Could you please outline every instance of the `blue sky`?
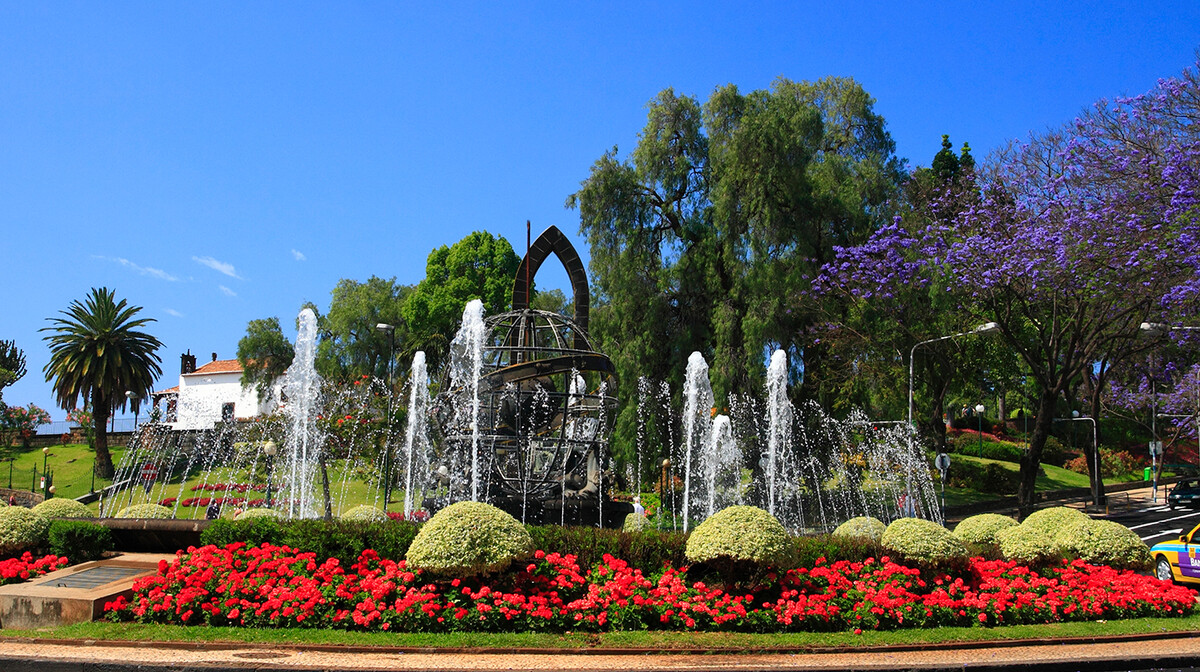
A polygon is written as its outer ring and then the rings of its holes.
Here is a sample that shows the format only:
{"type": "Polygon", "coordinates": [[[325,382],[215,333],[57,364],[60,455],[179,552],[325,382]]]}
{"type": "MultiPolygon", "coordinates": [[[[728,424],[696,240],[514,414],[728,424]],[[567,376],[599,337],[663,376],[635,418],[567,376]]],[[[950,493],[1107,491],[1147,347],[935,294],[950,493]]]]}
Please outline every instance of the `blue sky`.
{"type": "MultiPolygon", "coordinates": [[[[15,339],[27,354],[30,373],[4,393],[7,404],[37,403],[62,420],[42,371],[49,354],[37,329],[93,286],[109,286],[157,320],[150,330],[164,342],[162,388],[175,384],[182,351],[231,358],[249,319],[278,315],[286,326],[306,299],[325,307],[336,280],[375,275],[418,283],[429,251],[481,228],[505,236],[521,251],[526,218],[537,232],[553,223],[569,234],[586,257],[576,214],[562,207],[597,158],[616,144],[624,157],[644,123],[645,103],[666,87],[704,99],[715,87],[733,82],[746,91],[766,87],[779,76],[802,81],[832,75],[855,77],[874,97],[903,158],[926,166],[946,133],[981,156],[1007,141],[1069,120],[1099,97],[1142,92],[1193,63],[1200,40],[1200,3],[1090,3],[1081,15],[1077,3],[709,3],[703,2],[505,3],[303,3],[0,2],[0,339],[15,339]]],[[[548,264],[538,284],[565,287],[566,277],[548,264]]]]}

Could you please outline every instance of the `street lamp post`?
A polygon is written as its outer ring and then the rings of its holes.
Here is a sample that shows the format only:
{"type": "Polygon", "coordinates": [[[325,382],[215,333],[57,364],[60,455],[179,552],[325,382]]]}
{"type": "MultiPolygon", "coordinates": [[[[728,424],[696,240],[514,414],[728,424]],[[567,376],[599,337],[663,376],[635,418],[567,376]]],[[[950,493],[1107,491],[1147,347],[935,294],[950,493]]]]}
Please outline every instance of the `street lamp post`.
{"type": "Polygon", "coordinates": [[[1091,486],[1093,499],[1093,503],[1098,506],[1102,504],[1099,489],[1100,478],[1102,478],[1100,468],[1101,465],[1098,441],[1098,426],[1095,418],[1085,416],[1081,417],[1078,410],[1072,410],[1072,418],[1054,418],[1052,422],[1090,422],[1093,426],[1094,473],[1095,477],[1092,481],[1091,486]]]}
{"type": "Polygon", "coordinates": [[[384,490],[384,510],[386,511],[390,501],[392,482],[392,464],[393,460],[391,444],[392,424],[393,368],[395,341],[395,326],[387,323],[378,323],[375,328],[388,334],[389,341],[387,405],[385,424],[384,490]]]}
{"type": "Polygon", "coordinates": [[[43,492],[44,498],[48,499],[49,491],[51,484],[50,475],[48,471],[48,466],[49,446],[42,448],[44,458],[43,461],[43,492]]]}
{"type": "Polygon", "coordinates": [[[975,406],[975,411],[978,418],[978,456],[982,459],[982,424],[983,416],[986,410],[984,404],[980,403],[975,406]]]}
{"type": "Polygon", "coordinates": [[[125,395],[135,413],[135,417],[134,432],[136,433],[138,422],[138,417],[140,409],[139,399],[136,399],[133,391],[126,391],[125,395]]]}
{"type": "MultiPolygon", "coordinates": [[[[1151,443],[1151,451],[1154,479],[1152,501],[1157,502],[1157,493],[1158,475],[1162,465],[1157,459],[1155,452],[1158,441],[1156,419],[1161,416],[1157,411],[1157,393],[1156,386],[1152,380],[1152,389],[1153,399],[1151,419],[1152,438],[1151,443]]],[[[1142,322],[1139,326],[1140,331],[1145,335],[1152,336],[1158,336],[1171,331],[1200,331],[1200,326],[1174,325],[1163,323],[1142,322]]],[[[1200,451],[1200,399],[1197,399],[1197,431],[1198,451],[1200,451]]]]}
{"type": "Polygon", "coordinates": [[[272,495],[272,487],[274,463],[274,458],[277,453],[277,444],[271,440],[267,440],[262,447],[263,452],[267,459],[267,477],[265,503],[267,508],[273,508],[272,495]]]}
{"type": "Polygon", "coordinates": [[[988,322],[969,331],[962,332],[918,342],[910,349],[909,372],[908,409],[908,421],[911,427],[913,423],[914,399],[914,365],[915,351],[920,346],[964,336],[991,333],[999,331],[999,325],[994,322],[988,322]]]}

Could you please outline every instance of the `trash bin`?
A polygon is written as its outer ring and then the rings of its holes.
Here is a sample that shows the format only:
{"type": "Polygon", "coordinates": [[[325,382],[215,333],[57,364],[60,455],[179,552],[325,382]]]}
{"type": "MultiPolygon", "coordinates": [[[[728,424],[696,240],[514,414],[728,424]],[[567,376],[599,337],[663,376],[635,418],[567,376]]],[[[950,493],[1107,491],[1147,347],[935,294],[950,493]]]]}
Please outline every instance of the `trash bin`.
{"type": "Polygon", "coordinates": [[[1153,471],[1152,467],[1144,467],[1144,481],[1152,481],[1152,475],[1153,471]]]}

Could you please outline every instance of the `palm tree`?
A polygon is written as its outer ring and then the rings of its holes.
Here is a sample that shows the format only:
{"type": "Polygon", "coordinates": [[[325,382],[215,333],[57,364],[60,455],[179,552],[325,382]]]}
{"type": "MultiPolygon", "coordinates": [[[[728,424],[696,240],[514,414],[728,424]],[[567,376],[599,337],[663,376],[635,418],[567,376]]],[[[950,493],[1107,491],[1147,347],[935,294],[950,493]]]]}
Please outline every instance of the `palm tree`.
{"type": "Polygon", "coordinates": [[[112,479],[114,468],[107,441],[106,424],[112,412],[126,404],[126,392],[132,392],[135,399],[145,398],[151,393],[154,380],[161,374],[160,358],[155,352],[162,345],[156,338],[136,329],[156,320],[148,318],[133,319],[142,307],[128,306],[125,300],[116,301],[115,292],[105,288],[93,289],[84,302],[74,301],[66,311],[59,311],[64,317],[46,318],[54,324],[40,330],[54,332],[42,339],[49,342],[52,357],[44,369],[47,382],[52,381],[57,403],[65,410],[75,408],[81,396],[91,404],[95,430],[96,476],[112,479]]]}

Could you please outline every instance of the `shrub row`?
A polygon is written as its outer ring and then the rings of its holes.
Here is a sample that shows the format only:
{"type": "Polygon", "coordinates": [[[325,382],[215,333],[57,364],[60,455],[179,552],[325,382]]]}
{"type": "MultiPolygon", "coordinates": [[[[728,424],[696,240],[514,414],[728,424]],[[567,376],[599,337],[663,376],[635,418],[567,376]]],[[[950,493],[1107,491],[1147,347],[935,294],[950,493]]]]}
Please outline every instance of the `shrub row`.
{"type": "MultiPolygon", "coordinates": [[[[334,557],[347,566],[356,560],[365,549],[375,550],[382,558],[398,561],[404,557],[420,526],[411,522],[394,520],[373,522],[245,518],[237,520],[214,520],[201,534],[201,543],[222,546],[237,542],[255,546],[265,543],[283,545],[323,557],[334,557]]],[[[605,554],[624,559],[633,567],[648,572],[659,571],[665,563],[675,567],[686,565],[685,551],[688,536],[679,532],[648,530],[631,532],[609,529],[550,525],[546,526],[526,526],[535,548],[550,553],[575,556],[582,566],[592,566],[600,562],[605,554]]],[[[796,566],[813,566],[818,557],[830,562],[844,561],[859,562],[884,553],[877,539],[855,536],[819,535],[821,536],[789,538],[796,566]]]]}
{"type": "Polygon", "coordinates": [[[107,528],[86,520],[54,519],[59,516],[77,516],[90,515],[85,506],[71,500],[50,499],[31,509],[14,506],[0,507],[0,558],[18,557],[22,554],[45,550],[57,556],[67,556],[73,562],[81,562],[95,559],[113,548],[113,536],[107,528]]]}

